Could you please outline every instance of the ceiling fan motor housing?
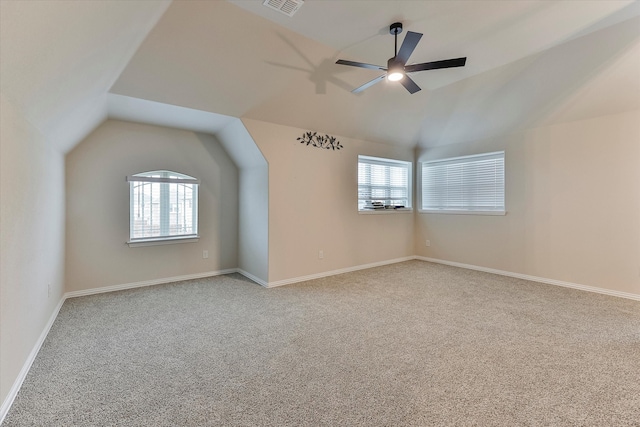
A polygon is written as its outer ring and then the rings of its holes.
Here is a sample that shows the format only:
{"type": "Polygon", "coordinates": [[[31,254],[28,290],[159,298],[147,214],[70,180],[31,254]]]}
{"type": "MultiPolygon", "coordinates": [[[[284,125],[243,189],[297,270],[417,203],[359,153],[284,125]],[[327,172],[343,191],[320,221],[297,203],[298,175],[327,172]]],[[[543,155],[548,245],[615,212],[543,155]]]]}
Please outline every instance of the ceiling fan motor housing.
{"type": "Polygon", "coordinates": [[[401,60],[394,56],[388,60],[387,69],[389,73],[394,72],[399,72],[404,73],[404,65],[401,60]]]}
{"type": "Polygon", "coordinates": [[[390,25],[390,34],[395,35],[402,33],[403,27],[402,23],[397,22],[390,25]]]}

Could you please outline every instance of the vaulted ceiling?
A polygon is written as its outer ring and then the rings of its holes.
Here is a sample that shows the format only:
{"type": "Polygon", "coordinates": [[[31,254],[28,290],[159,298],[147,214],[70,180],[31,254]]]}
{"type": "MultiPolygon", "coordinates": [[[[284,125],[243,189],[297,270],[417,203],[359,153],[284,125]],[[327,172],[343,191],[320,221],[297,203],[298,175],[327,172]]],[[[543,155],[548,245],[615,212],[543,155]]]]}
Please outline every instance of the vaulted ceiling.
{"type": "Polygon", "coordinates": [[[178,105],[188,128],[198,121],[196,115],[207,121],[216,115],[251,118],[351,137],[394,144],[431,146],[487,137],[556,120],[572,120],[640,108],[640,3],[631,1],[486,1],[308,0],[292,18],[264,7],[261,0],[183,1],[17,2],[1,1],[1,90],[46,134],[65,152],[108,115],[135,120],[136,105],[151,111],[165,111],[158,104],[178,105]],[[412,76],[422,90],[412,95],[398,84],[384,81],[357,95],[349,91],[380,74],[376,71],[335,65],[338,58],[384,65],[393,54],[393,38],[388,31],[389,23],[402,21],[406,30],[425,34],[408,63],[424,62],[463,56],[469,57],[465,68],[421,72],[412,76]]]}
{"type": "Polygon", "coordinates": [[[25,113],[26,118],[63,151],[67,151],[106,118],[106,94],[138,47],[169,5],[169,1],[93,1],[87,2],[65,1],[2,1],[0,3],[0,91],[25,113]]]}

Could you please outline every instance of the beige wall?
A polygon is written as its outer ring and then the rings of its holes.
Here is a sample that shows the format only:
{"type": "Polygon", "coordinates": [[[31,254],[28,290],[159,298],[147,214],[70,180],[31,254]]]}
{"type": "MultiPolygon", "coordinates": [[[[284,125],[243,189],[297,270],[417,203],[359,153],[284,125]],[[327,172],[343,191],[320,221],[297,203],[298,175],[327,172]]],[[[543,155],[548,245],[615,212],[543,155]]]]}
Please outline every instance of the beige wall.
{"type": "Polygon", "coordinates": [[[438,147],[421,151],[417,158],[421,161],[504,149],[506,153],[506,216],[419,214],[416,221],[416,251],[418,255],[636,294],[640,293],[640,110],[630,112],[546,126],[485,141],[438,147]],[[425,239],[431,240],[431,247],[425,247],[425,239]]]}
{"type": "Polygon", "coordinates": [[[0,403],[4,402],[10,389],[63,295],[64,239],[64,159],[42,135],[4,95],[0,94],[0,233],[2,237],[0,249],[0,403]]]}
{"type": "Polygon", "coordinates": [[[304,145],[296,140],[305,130],[258,121],[243,119],[245,126],[264,155],[269,166],[269,282],[273,282],[345,268],[394,259],[413,255],[413,217],[412,213],[359,214],[357,210],[357,158],[358,154],[413,161],[414,153],[412,149],[374,143],[337,136],[344,148],[338,151],[320,149],[304,145]],[[318,257],[319,250],[324,250],[324,260],[318,257]]]}
{"type": "Polygon", "coordinates": [[[109,120],[103,124],[66,156],[67,216],[66,239],[66,291],[75,291],[171,277],[217,271],[237,267],[238,203],[238,170],[217,140],[212,136],[180,130],[113,120],[109,120]],[[124,180],[127,175],[159,169],[171,170],[199,178],[199,242],[130,248],[125,242],[129,239],[129,184],[124,180]],[[202,259],[203,250],[208,250],[209,259],[202,259]]]}

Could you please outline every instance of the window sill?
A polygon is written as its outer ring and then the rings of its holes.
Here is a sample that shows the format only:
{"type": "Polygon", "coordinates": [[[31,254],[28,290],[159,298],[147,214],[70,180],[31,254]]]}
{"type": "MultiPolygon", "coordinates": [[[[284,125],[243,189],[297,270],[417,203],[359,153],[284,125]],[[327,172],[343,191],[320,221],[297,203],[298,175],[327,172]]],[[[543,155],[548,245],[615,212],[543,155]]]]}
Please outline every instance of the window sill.
{"type": "Polygon", "coordinates": [[[359,215],[360,214],[368,215],[375,214],[384,214],[405,213],[409,213],[413,212],[413,208],[403,208],[401,209],[389,209],[367,210],[358,210],[359,215]]]}
{"type": "Polygon", "coordinates": [[[199,242],[199,236],[195,235],[196,236],[191,236],[180,236],[164,238],[138,239],[125,242],[131,247],[136,247],[151,246],[173,244],[199,242]]]}
{"type": "Polygon", "coordinates": [[[437,214],[444,214],[467,215],[483,215],[498,216],[502,216],[506,215],[506,211],[492,211],[470,210],[457,210],[435,209],[425,209],[427,210],[420,209],[418,213],[437,214]]]}

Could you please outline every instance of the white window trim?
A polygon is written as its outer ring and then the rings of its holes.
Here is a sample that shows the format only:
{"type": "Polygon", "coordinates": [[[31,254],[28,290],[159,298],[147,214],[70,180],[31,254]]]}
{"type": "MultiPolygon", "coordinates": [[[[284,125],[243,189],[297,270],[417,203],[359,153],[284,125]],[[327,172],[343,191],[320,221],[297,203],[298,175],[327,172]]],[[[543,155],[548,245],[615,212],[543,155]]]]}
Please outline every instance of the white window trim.
{"type": "Polygon", "coordinates": [[[169,183],[185,183],[200,184],[200,180],[193,178],[171,178],[151,177],[147,177],[132,175],[126,177],[126,182],[146,182],[169,183]]]}
{"type": "Polygon", "coordinates": [[[419,193],[420,199],[419,204],[418,213],[423,214],[442,214],[465,215],[478,215],[499,216],[503,216],[507,214],[506,205],[506,189],[505,187],[504,202],[504,209],[489,210],[473,209],[427,208],[428,209],[422,208],[423,200],[422,201],[423,193],[422,188],[423,182],[422,175],[423,169],[423,165],[428,164],[437,164],[456,163],[461,160],[500,155],[500,154],[506,159],[506,151],[495,151],[497,152],[492,152],[470,155],[447,158],[420,162],[418,181],[420,185],[420,189],[419,193]]]}
{"type": "Polygon", "coordinates": [[[189,243],[198,242],[200,237],[199,235],[192,235],[190,236],[164,237],[162,238],[135,239],[127,241],[128,247],[137,247],[152,246],[172,244],[189,243]]]}
{"type": "Polygon", "coordinates": [[[358,165],[361,158],[371,163],[375,164],[388,165],[393,163],[404,166],[408,166],[408,204],[410,205],[403,208],[393,209],[378,209],[380,210],[361,209],[360,210],[356,204],[357,213],[366,215],[377,214],[396,214],[413,212],[413,162],[393,159],[362,155],[358,155],[358,165]]]}
{"type": "Polygon", "coordinates": [[[413,212],[413,208],[401,208],[397,209],[391,209],[369,210],[358,210],[358,214],[366,215],[393,214],[409,213],[413,212]]]}
{"type": "Polygon", "coordinates": [[[441,209],[419,209],[417,213],[426,214],[446,214],[469,215],[485,215],[502,216],[506,215],[507,211],[505,210],[494,210],[490,211],[484,210],[463,210],[441,209]]]}

